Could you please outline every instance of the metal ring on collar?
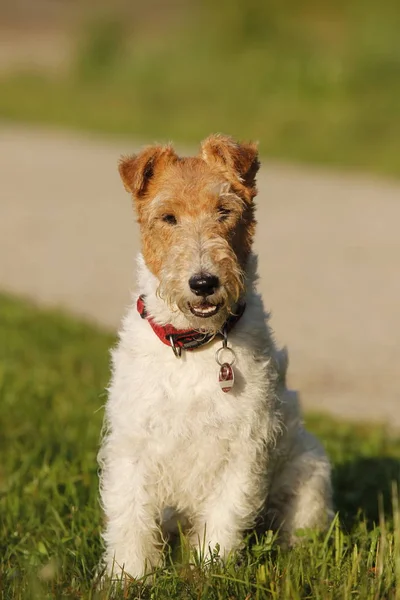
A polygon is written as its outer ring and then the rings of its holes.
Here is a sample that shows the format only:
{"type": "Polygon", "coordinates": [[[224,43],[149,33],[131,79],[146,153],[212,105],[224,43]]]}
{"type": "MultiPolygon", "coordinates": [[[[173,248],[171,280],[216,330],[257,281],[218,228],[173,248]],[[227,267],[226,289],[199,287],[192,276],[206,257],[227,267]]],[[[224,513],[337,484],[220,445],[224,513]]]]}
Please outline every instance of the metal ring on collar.
{"type": "Polygon", "coordinates": [[[235,363],[236,359],[236,356],[232,348],[223,346],[216,351],[215,358],[219,366],[221,366],[226,363],[227,363],[231,366],[235,363]],[[225,351],[226,352],[230,352],[231,354],[231,361],[225,360],[221,361],[221,353],[225,351]]]}
{"type": "Polygon", "coordinates": [[[172,334],[168,336],[167,337],[171,345],[171,347],[174,353],[175,357],[179,358],[181,357],[182,349],[180,346],[175,345],[174,338],[172,334]]]}

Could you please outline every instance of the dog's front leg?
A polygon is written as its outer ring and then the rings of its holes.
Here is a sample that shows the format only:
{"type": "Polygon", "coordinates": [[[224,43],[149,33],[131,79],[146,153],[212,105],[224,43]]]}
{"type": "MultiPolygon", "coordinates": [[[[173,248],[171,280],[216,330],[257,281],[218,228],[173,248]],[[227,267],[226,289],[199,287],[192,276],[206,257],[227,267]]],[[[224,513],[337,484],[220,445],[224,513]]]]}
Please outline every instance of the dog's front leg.
{"type": "Polygon", "coordinates": [[[191,539],[193,545],[200,549],[201,554],[206,555],[218,546],[221,558],[225,559],[230,552],[238,548],[242,540],[243,532],[253,526],[265,501],[266,491],[265,482],[260,477],[258,468],[254,469],[254,462],[247,462],[242,455],[230,460],[223,473],[218,473],[213,482],[213,488],[194,522],[194,527],[191,539]]]}
{"type": "Polygon", "coordinates": [[[156,520],[157,508],[147,489],[148,478],[142,465],[137,462],[131,457],[121,455],[117,448],[113,448],[111,460],[103,459],[103,468],[101,480],[101,497],[106,519],[106,526],[103,536],[106,545],[105,560],[108,575],[114,577],[120,577],[124,574],[129,577],[138,578],[149,572],[156,566],[160,564],[161,556],[161,548],[158,525],[156,520]]]}

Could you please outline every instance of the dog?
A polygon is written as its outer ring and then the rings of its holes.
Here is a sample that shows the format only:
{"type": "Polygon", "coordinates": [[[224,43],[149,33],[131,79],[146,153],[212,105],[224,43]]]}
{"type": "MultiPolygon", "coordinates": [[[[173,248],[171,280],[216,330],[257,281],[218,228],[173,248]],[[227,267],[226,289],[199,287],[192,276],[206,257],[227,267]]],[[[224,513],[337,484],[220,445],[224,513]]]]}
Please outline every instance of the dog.
{"type": "Polygon", "coordinates": [[[327,528],[333,517],[330,463],[319,442],[303,426],[297,394],[286,387],[287,354],[276,346],[260,296],[256,289],[257,261],[252,249],[255,224],[256,175],[259,168],[257,144],[236,142],[230,137],[216,134],[203,141],[197,157],[179,157],[171,145],[148,147],[138,154],[120,159],[119,170],[124,186],[133,197],[141,234],[142,251],[138,258],[138,295],[123,321],[117,346],[112,353],[112,375],[106,407],[105,429],[99,454],[101,500],[106,522],[103,534],[105,567],[110,576],[140,578],[163,563],[163,541],[177,523],[185,524],[189,543],[196,549],[218,550],[221,560],[240,547],[244,534],[261,522],[266,529],[276,530],[282,543],[295,544],[298,530],[327,528]]]}

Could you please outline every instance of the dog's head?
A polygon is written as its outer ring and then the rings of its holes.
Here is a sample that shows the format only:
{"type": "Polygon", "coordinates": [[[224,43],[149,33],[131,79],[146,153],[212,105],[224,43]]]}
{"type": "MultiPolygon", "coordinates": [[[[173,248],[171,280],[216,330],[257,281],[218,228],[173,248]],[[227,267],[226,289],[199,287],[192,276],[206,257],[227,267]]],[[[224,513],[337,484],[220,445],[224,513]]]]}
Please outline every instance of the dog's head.
{"type": "Polygon", "coordinates": [[[171,146],[154,146],[146,148],[139,154],[121,159],[119,170],[125,187],[133,196],[141,232],[143,257],[148,267],[159,281],[158,293],[173,308],[177,308],[184,313],[193,328],[212,331],[219,329],[244,291],[244,274],[252,244],[255,226],[253,198],[256,194],[255,177],[259,167],[257,148],[253,143],[238,143],[228,136],[212,135],[203,142],[199,157],[180,158],[171,146]]]}

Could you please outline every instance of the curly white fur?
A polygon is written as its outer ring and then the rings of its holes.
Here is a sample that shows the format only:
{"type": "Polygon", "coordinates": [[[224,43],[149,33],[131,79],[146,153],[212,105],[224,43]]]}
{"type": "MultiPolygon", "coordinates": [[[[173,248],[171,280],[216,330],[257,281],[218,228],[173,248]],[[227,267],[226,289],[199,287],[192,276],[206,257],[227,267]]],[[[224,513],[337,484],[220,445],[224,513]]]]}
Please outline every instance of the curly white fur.
{"type": "MultiPolygon", "coordinates": [[[[297,394],[285,388],[286,355],[275,346],[260,297],[255,288],[255,259],[252,255],[247,275],[245,313],[229,335],[229,343],[236,355],[234,389],[225,395],[219,387],[215,351],[222,344],[218,339],[198,350],[182,353],[180,360],[157,338],[147,321],[140,318],[134,303],[124,320],[118,345],[112,354],[113,372],[106,409],[106,431],[99,457],[101,468],[101,497],[107,521],[104,534],[106,563],[109,574],[123,571],[134,577],[139,577],[162,562],[161,529],[174,520],[173,514],[187,521],[193,544],[204,543],[213,550],[218,543],[222,557],[239,546],[244,533],[263,515],[267,526],[278,529],[285,540],[294,542],[296,529],[314,527],[324,528],[332,517],[330,473],[329,462],[320,444],[303,428],[297,394]]],[[[138,292],[145,295],[149,312],[159,322],[184,327],[184,315],[171,309],[156,293],[159,283],[139,257],[138,292]]]]}

